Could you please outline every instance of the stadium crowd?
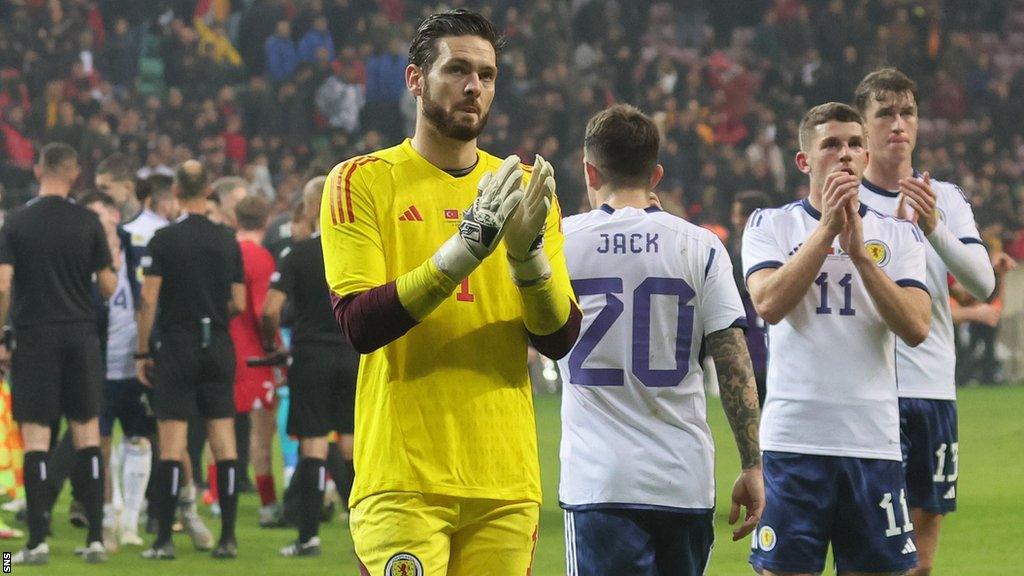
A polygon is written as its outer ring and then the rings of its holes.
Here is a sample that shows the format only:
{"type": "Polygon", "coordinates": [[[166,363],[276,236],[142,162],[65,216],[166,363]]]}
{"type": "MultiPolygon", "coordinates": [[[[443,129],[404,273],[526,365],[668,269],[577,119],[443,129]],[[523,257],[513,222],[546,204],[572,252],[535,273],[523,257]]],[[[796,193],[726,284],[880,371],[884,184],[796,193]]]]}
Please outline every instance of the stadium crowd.
{"type": "MultiPolygon", "coordinates": [[[[962,184],[988,247],[1024,259],[1024,131],[1013,116],[1024,104],[1024,2],[989,0],[967,3],[950,0],[695,0],[618,2],[607,0],[489,2],[393,0],[16,0],[0,4],[0,205],[6,212],[34,196],[33,164],[45,142],[64,141],[79,150],[83,171],[74,193],[86,193],[100,161],[117,151],[128,155],[140,178],[156,173],[171,175],[173,167],[190,157],[200,159],[212,178],[238,176],[273,205],[268,244],[288,235],[292,210],[300,202],[302,185],[341,160],[395,143],[412,132],[416,104],[404,87],[407,41],[418,21],[442,6],[478,8],[505,30],[511,46],[502,56],[499,92],[511,94],[496,103],[480,146],[499,154],[516,153],[527,162],[537,153],[551,160],[559,175],[561,199],[568,215],[586,209],[579,143],[587,118],[612,102],[632,102],[653,116],[664,134],[661,162],[669,168],[660,189],[665,208],[729,236],[729,208],[736,193],[763,190],[778,204],[807,194],[790,155],[797,149],[795,120],[810,104],[850,100],[856,80],[883,63],[896,66],[921,83],[922,113],[916,168],[962,184]]],[[[973,337],[964,334],[964,381],[989,379],[995,343],[991,331],[979,325],[973,337]]]]}
{"type": "MultiPolygon", "coordinates": [[[[789,157],[797,148],[797,117],[818,102],[851,100],[857,82],[868,71],[891,63],[918,80],[922,91],[917,169],[961,183],[989,251],[1024,259],[1024,131],[1014,117],[1024,100],[1024,2],[925,0],[696,0],[617,2],[612,0],[468,2],[378,0],[15,0],[0,4],[0,193],[5,214],[37,196],[35,168],[47,144],[67,143],[81,165],[70,191],[85,206],[109,201],[127,223],[144,207],[166,218],[155,206],[174,176],[179,191],[184,165],[199,174],[188,212],[202,213],[207,182],[212,182],[209,211],[250,240],[276,251],[291,235],[292,223],[308,223],[309,182],[348,158],[397,143],[413,132],[417,103],[404,84],[409,42],[420,19],[447,6],[477,8],[505,31],[510,48],[501,55],[497,102],[479,147],[501,155],[514,153],[530,164],[536,155],[548,158],[560,177],[559,197],[567,215],[588,210],[580,148],[587,119],[614,102],[630,102],[651,114],[663,139],[660,161],[667,169],[658,197],[663,208],[713,230],[725,243],[738,234],[729,222],[733,201],[745,191],[760,191],[776,205],[808,195],[808,184],[789,157]],[[114,199],[89,195],[94,185],[114,199]],[[264,239],[262,227],[268,216],[274,222],[264,239]],[[124,179],[134,183],[116,192],[124,179]]],[[[232,447],[209,473],[228,528],[213,555],[233,556],[236,458],[232,447]]],[[[992,326],[972,329],[965,345],[962,380],[998,380],[992,326]]],[[[272,479],[257,467],[268,456],[254,453],[263,524],[281,523],[272,479]]],[[[168,542],[182,465],[161,468],[174,497],[160,514],[160,543],[168,542]]],[[[95,502],[89,524],[98,531],[98,486],[83,494],[95,502]]],[[[195,487],[188,488],[184,513],[195,513],[195,487]]],[[[273,435],[272,412],[254,434],[273,435]]],[[[258,395],[238,412],[263,410],[258,395]]],[[[309,478],[325,477],[322,456],[309,478]]],[[[254,347],[269,350],[276,346],[272,335],[254,347]]],[[[175,552],[155,544],[152,558],[175,552]]],[[[133,359],[146,363],[151,354],[142,350],[133,359]]],[[[267,254],[267,283],[273,269],[267,254]]]]}
{"type": "Polygon", "coordinates": [[[923,84],[920,168],[963,183],[988,240],[1004,242],[1012,256],[1024,256],[1021,232],[1021,171],[1024,164],[1024,134],[1012,115],[1024,105],[1024,6],[1021,2],[916,0],[605,1],[438,2],[405,0],[163,0],[145,3],[120,0],[19,0],[0,5],[0,130],[5,208],[16,206],[31,196],[31,165],[41,144],[64,140],[78,149],[83,159],[82,190],[100,160],[116,150],[129,154],[143,174],[166,172],[183,159],[198,157],[214,176],[237,175],[274,202],[275,212],[288,212],[306,175],[325,172],[339,160],[398,141],[411,132],[414,104],[404,89],[407,40],[418,20],[441,5],[478,7],[507,31],[511,48],[503,55],[499,89],[512,95],[497,104],[480,145],[498,153],[516,152],[527,161],[539,152],[559,169],[563,201],[571,213],[583,201],[579,146],[586,118],[613,101],[632,102],[655,116],[666,137],[662,162],[670,168],[662,188],[668,206],[706,224],[725,226],[732,195],[748,188],[768,192],[779,202],[804,194],[789,155],[796,149],[794,112],[828,100],[849,101],[857,78],[881,64],[893,64],[923,84]]]}

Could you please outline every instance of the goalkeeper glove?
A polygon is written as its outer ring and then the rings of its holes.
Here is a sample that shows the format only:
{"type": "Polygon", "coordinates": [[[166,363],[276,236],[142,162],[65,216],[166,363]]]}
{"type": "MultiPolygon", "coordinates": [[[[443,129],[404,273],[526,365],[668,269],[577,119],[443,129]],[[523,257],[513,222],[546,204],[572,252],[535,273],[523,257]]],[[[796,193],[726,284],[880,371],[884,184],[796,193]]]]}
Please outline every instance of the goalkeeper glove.
{"type": "Polygon", "coordinates": [[[532,285],[551,276],[550,264],[542,248],[545,224],[555,191],[555,183],[552,165],[537,154],[533,174],[517,210],[511,219],[505,239],[507,256],[513,281],[520,286],[532,285]]]}
{"type": "Polygon", "coordinates": [[[509,216],[513,213],[523,197],[523,192],[520,187],[523,174],[519,166],[519,156],[511,155],[505,159],[496,172],[485,174],[478,185],[478,194],[472,206],[465,212],[457,233],[447,240],[432,257],[438,269],[455,282],[461,282],[488,256],[494,251],[504,235],[509,216]]]}

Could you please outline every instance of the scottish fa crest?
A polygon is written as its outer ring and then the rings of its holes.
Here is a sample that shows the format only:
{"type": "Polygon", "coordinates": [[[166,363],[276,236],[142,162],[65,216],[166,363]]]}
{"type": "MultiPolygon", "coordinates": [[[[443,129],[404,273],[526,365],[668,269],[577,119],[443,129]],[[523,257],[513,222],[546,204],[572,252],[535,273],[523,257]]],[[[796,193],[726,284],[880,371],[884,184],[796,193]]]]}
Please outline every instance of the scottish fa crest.
{"type": "Polygon", "coordinates": [[[877,265],[881,267],[886,265],[889,261],[891,257],[891,252],[888,246],[880,240],[870,240],[865,243],[865,248],[870,256],[877,265]]]}
{"type": "Polygon", "coordinates": [[[385,567],[384,574],[387,576],[423,576],[424,573],[422,564],[418,558],[412,554],[403,552],[394,555],[388,561],[385,567]]]}

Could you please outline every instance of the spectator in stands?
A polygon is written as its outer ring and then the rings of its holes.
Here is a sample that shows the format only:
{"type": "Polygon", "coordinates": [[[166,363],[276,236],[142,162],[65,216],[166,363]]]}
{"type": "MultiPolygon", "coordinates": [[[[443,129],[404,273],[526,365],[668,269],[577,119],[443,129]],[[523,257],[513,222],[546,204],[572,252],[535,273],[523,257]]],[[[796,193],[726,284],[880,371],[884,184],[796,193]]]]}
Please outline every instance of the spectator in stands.
{"type": "Polygon", "coordinates": [[[126,18],[117,18],[114,23],[114,28],[111,35],[104,41],[103,50],[104,57],[100,69],[106,78],[110,80],[117,89],[126,90],[130,88],[134,79],[137,75],[139,58],[137,41],[130,33],[129,24],[126,18]]]}
{"type": "Polygon", "coordinates": [[[406,90],[404,77],[407,60],[405,42],[399,37],[393,37],[389,40],[387,52],[372,56],[366,60],[366,94],[361,123],[368,130],[379,130],[387,141],[397,141],[403,137],[400,108],[399,104],[403,94],[406,90]]]}
{"type": "Polygon", "coordinates": [[[333,40],[328,29],[327,19],[323,16],[317,16],[313,22],[313,27],[301,38],[298,48],[298,57],[300,62],[313,62],[316,58],[318,50],[323,49],[327,50],[327,61],[334,60],[335,54],[335,49],[333,40]]]}
{"type": "Polygon", "coordinates": [[[342,66],[339,73],[331,76],[321,85],[316,94],[315,101],[317,110],[326,117],[331,128],[340,129],[350,134],[357,132],[360,127],[359,117],[365,103],[365,88],[355,80],[355,70],[349,66],[342,66]]]}
{"type": "Polygon", "coordinates": [[[297,50],[294,42],[291,37],[290,21],[280,19],[277,23],[274,35],[268,38],[265,43],[266,67],[269,77],[276,85],[285,81],[297,67],[299,62],[297,50]]]}

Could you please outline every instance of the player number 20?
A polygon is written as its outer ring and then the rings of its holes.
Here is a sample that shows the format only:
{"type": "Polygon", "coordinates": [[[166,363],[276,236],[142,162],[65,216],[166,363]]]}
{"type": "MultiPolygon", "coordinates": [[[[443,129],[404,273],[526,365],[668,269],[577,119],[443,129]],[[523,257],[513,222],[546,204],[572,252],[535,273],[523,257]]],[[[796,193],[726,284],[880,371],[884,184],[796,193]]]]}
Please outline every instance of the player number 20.
{"type": "MultiPolygon", "coordinates": [[[[681,278],[649,277],[639,284],[633,292],[632,359],[632,372],[646,387],[670,387],[678,385],[688,373],[694,318],[694,307],[688,304],[696,295],[695,291],[681,278]],[[677,296],[677,328],[674,348],[675,369],[652,369],[650,356],[651,334],[651,309],[652,299],[654,295],[677,296]]],[[[569,381],[573,384],[591,386],[624,386],[624,371],[616,368],[584,368],[584,363],[624,311],[624,303],[614,295],[624,293],[623,278],[603,278],[579,279],[571,283],[578,296],[604,294],[607,302],[584,333],[569,356],[569,381]]]]}

